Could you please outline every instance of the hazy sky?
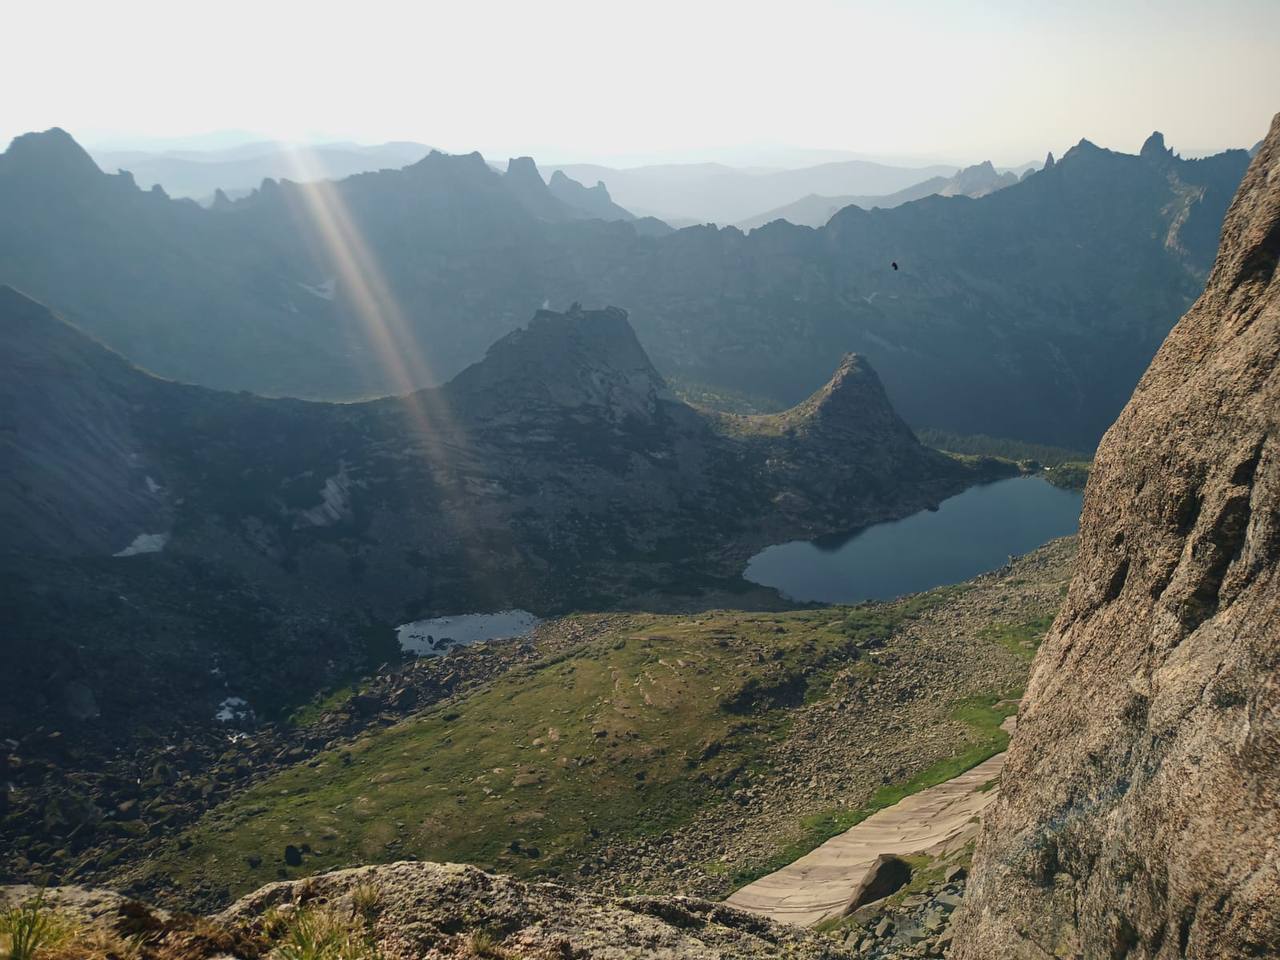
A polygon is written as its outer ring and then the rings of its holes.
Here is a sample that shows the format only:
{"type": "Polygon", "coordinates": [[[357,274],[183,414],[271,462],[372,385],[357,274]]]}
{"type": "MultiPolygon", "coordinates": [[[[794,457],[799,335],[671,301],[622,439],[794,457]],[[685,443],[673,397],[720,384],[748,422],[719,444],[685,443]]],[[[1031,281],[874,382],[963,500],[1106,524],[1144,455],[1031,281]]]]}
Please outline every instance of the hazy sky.
{"type": "Polygon", "coordinates": [[[494,158],[524,152],[548,160],[601,160],[665,156],[698,159],[732,146],[787,146],[1010,163],[1041,157],[1085,137],[1118,149],[1134,151],[1151,129],[1162,129],[1171,147],[1189,152],[1255,143],[1280,105],[1280,0],[1160,0],[1013,0],[1009,2],[810,0],[708,0],[393,2],[382,0],[129,0],[77,2],[19,0],[4,9],[5,50],[0,62],[0,138],[58,124],[86,142],[236,129],[284,139],[418,140],[452,151],[479,149],[494,158]]]}

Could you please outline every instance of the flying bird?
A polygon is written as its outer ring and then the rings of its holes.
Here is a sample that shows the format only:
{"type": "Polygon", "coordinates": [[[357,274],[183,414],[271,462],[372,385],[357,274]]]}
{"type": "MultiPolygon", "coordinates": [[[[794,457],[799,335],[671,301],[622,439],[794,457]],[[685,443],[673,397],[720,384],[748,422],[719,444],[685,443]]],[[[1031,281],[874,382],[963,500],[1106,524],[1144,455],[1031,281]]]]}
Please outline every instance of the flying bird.
{"type": "Polygon", "coordinates": [[[899,270],[899,266],[896,261],[892,261],[891,264],[892,268],[895,272],[899,270]]]}

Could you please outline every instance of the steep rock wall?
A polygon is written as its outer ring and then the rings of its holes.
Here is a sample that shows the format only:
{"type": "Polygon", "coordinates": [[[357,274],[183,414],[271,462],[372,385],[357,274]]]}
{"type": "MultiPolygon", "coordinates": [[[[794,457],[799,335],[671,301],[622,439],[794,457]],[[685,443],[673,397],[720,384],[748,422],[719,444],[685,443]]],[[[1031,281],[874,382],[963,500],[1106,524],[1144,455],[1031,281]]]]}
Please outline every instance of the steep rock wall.
{"type": "Polygon", "coordinates": [[[1171,333],[1100,449],[1085,501],[1078,566],[1066,603],[1037,658],[1004,774],[1000,800],[984,829],[953,955],[957,960],[1008,958],[1224,958],[1280,956],[1280,465],[1280,120],[1277,116],[1226,218],[1218,258],[1203,295],[1171,333]]]}

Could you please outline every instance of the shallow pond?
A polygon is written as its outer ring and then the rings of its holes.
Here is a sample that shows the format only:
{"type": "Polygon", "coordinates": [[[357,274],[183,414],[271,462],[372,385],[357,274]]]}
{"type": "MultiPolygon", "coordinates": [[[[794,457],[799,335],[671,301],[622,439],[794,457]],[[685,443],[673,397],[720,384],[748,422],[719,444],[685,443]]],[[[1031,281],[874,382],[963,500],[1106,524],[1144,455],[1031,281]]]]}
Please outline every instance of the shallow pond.
{"type": "Polygon", "coordinates": [[[492,613],[467,614],[421,620],[400,625],[397,629],[397,637],[403,650],[422,656],[438,656],[452,648],[495,639],[528,635],[540,621],[536,616],[527,611],[514,609],[492,613]]]}

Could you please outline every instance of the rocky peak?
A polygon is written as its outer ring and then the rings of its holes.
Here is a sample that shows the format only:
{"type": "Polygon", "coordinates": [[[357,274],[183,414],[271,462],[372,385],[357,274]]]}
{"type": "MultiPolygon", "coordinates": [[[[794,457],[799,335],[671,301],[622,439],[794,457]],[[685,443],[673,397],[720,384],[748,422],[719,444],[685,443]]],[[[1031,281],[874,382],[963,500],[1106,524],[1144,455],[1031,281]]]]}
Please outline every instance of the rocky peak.
{"type": "Polygon", "coordinates": [[[845,354],[838,368],[828,382],[805,401],[783,415],[797,435],[809,437],[820,436],[835,444],[863,445],[888,441],[911,447],[916,446],[916,440],[910,429],[893,408],[879,378],[866,359],[857,354],[845,354]]]}
{"type": "Polygon", "coordinates": [[[1047,153],[1044,163],[1043,169],[1047,170],[1053,168],[1055,165],[1055,160],[1054,155],[1051,151],[1047,153]]]}
{"type": "Polygon", "coordinates": [[[1162,160],[1172,156],[1172,151],[1166,147],[1162,132],[1155,131],[1145,141],[1140,150],[1140,156],[1148,160],[1162,160]]]}
{"type": "Polygon", "coordinates": [[[1077,162],[1086,158],[1097,158],[1112,152],[1095,144],[1086,138],[1082,138],[1079,142],[1066,151],[1062,159],[1063,162],[1077,162]]]}
{"type": "Polygon", "coordinates": [[[573,215],[564,203],[554,195],[542,178],[533,159],[527,156],[509,159],[506,173],[502,180],[504,186],[530,214],[539,219],[550,221],[560,221],[571,219],[573,215]]]}
{"type": "Polygon", "coordinates": [[[486,180],[496,176],[478,151],[467,154],[447,154],[437,150],[432,150],[420,160],[404,168],[405,172],[411,176],[454,179],[462,182],[486,180]]]}
{"type": "Polygon", "coordinates": [[[992,162],[988,160],[961,170],[951,178],[951,182],[941,193],[945,195],[961,195],[973,197],[980,197],[1016,183],[1018,179],[1014,173],[1001,174],[996,170],[992,162]]]}
{"type": "Polygon", "coordinates": [[[539,185],[544,183],[533,158],[528,156],[509,158],[506,175],[514,181],[524,183],[532,183],[536,180],[539,185]]]}
{"type": "Polygon", "coordinates": [[[514,331],[491,346],[484,359],[463,371],[445,388],[456,416],[463,418],[502,416],[541,417],[554,410],[577,417],[617,422],[633,416],[648,420],[656,417],[661,402],[674,398],[637,339],[625,311],[611,306],[601,310],[585,310],[575,303],[566,313],[540,309],[525,328],[514,331]]]}
{"type": "Polygon", "coordinates": [[[555,170],[547,187],[554,196],[581,217],[609,220],[635,220],[634,216],[628,211],[614,203],[603,181],[598,181],[594,187],[589,188],[569,177],[560,170],[555,170]]]}
{"type": "Polygon", "coordinates": [[[89,182],[102,178],[103,174],[89,154],[63,129],[55,127],[45,131],[29,133],[14,138],[6,152],[0,155],[0,175],[9,174],[51,181],[62,185],[89,182]]]}
{"type": "Polygon", "coordinates": [[[1202,296],[1173,329],[1099,449],[1086,495],[1075,576],[1062,611],[1038,653],[1003,775],[1000,796],[984,827],[953,957],[1179,957],[1223,960],[1274,955],[1280,932],[1280,688],[1280,304],[1280,122],[1277,115],[1225,218],[1218,257],[1202,296]]]}

